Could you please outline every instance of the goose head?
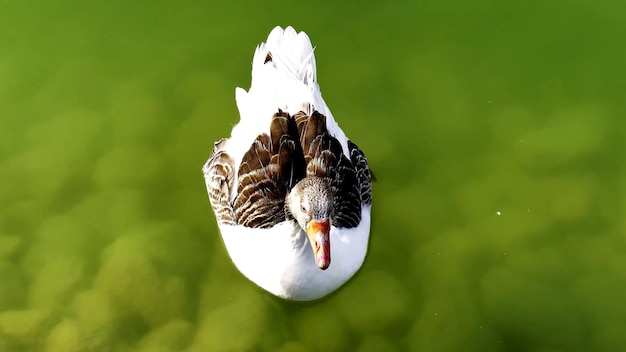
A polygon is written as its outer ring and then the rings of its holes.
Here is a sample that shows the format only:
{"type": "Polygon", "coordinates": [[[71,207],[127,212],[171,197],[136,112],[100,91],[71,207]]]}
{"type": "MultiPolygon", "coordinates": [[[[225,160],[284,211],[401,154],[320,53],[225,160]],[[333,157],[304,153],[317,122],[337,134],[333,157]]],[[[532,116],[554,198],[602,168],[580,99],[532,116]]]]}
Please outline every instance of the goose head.
{"type": "Polygon", "coordinates": [[[303,179],[296,184],[289,193],[286,200],[286,207],[288,212],[294,217],[298,224],[306,233],[311,245],[316,263],[319,268],[323,270],[328,268],[331,260],[330,253],[330,235],[331,221],[333,214],[333,200],[332,191],[329,184],[324,179],[314,176],[310,176],[303,179]]]}

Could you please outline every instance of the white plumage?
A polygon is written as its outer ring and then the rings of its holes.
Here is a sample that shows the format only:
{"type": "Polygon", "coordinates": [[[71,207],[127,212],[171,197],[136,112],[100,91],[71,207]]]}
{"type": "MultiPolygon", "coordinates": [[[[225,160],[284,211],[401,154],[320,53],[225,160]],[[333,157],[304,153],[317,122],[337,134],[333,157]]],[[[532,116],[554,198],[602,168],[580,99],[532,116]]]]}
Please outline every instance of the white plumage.
{"type": "Polygon", "coordinates": [[[320,270],[316,265],[306,234],[293,222],[287,221],[268,229],[260,229],[241,226],[223,225],[219,226],[225,245],[233,262],[242,274],[262,288],[282,298],[299,301],[308,301],[321,298],[334,291],[341,286],[356,273],[363,263],[367,250],[370,227],[370,218],[371,206],[363,207],[361,224],[355,228],[345,229],[331,228],[330,236],[332,263],[326,270],[320,270]]]}
{"type": "MultiPolygon", "coordinates": [[[[230,138],[219,143],[203,169],[211,202],[218,218],[218,225],[228,252],[235,265],[249,279],[266,290],[282,298],[294,300],[313,300],[323,297],[341,286],[361,267],[366,254],[370,229],[371,193],[371,175],[363,154],[346,136],[337,124],[323,99],[317,82],[315,56],[308,36],[303,32],[297,33],[292,27],[282,28],[276,27],[270,34],[266,42],[257,47],[252,64],[252,83],[248,92],[241,88],[236,88],[236,99],[241,121],[234,127],[230,138]],[[304,139],[305,130],[300,130],[300,143],[304,149],[304,157],[309,164],[317,162],[323,170],[315,172],[321,175],[335,192],[334,213],[330,230],[330,251],[332,258],[331,265],[322,271],[316,264],[311,238],[286,209],[286,214],[274,213],[286,218],[270,227],[241,225],[242,215],[254,210],[254,206],[263,206],[264,199],[253,201],[251,197],[243,206],[237,199],[244,188],[239,177],[251,177],[252,173],[240,175],[242,162],[261,163],[255,172],[268,178],[253,181],[261,184],[265,181],[293,187],[291,180],[278,179],[270,174],[282,165],[273,161],[278,158],[278,148],[267,143],[263,146],[261,135],[273,135],[270,127],[276,112],[290,115],[284,120],[295,126],[296,121],[292,116],[300,114],[306,117],[301,119],[313,127],[313,121],[306,118],[319,113],[325,117],[325,130],[318,140],[336,140],[342,149],[332,155],[336,163],[320,162],[319,155],[332,152],[326,142],[322,143],[308,156],[306,150],[314,150],[304,139]],[[255,142],[277,156],[269,161],[254,160],[256,156],[250,151],[255,142]],[[346,197],[346,202],[360,202],[360,212],[346,213],[340,197],[346,197]],[[359,219],[358,224],[343,225],[340,216],[359,219]],[[344,185],[343,179],[349,179],[356,174],[355,185],[344,185]],[[355,188],[360,191],[355,194],[359,199],[353,197],[355,188]],[[350,188],[344,193],[342,187],[350,188]]],[[[273,189],[259,190],[260,195],[272,193],[273,189]]],[[[307,177],[316,177],[307,169],[307,177]]],[[[251,183],[246,191],[255,191],[251,183]]],[[[279,202],[285,199],[275,198],[272,202],[279,202]]],[[[283,137],[291,137],[286,131],[283,137]]]]}

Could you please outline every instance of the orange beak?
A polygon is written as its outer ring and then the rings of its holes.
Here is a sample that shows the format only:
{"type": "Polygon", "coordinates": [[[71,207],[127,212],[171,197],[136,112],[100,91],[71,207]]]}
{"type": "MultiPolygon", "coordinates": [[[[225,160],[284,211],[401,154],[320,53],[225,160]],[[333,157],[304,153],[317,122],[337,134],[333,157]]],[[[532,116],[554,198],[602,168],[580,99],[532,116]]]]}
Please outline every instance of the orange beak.
{"type": "Polygon", "coordinates": [[[327,269],[330,264],[330,220],[318,221],[312,220],[308,226],[306,231],[312,247],[316,263],[319,268],[323,270],[327,269]]]}

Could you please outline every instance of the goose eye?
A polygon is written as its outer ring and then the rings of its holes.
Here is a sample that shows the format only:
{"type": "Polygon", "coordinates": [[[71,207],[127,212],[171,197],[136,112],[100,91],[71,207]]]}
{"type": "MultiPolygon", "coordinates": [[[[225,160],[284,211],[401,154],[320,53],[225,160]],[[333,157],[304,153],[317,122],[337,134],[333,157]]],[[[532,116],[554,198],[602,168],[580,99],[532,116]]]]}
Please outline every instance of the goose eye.
{"type": "Polygon", "coordinates": [[[307,209],[305,205],[301,205],[301,210],[306,213],[307,211],[307,209]]]}

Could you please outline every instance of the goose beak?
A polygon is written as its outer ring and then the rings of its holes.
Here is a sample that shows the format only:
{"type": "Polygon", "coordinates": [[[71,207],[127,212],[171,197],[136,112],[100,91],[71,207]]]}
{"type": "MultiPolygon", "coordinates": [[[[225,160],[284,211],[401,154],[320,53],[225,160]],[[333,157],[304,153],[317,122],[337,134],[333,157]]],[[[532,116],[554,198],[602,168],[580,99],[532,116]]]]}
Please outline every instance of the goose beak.
{"type": "Polygon", "coordinates": [[[306,231],[312,247],[316,263],[319,268],[323,270],[327,269],[330,264],[330,222],[328,219],[323,221],[318,221],[312,220],[307,227],[306,231]]]}

